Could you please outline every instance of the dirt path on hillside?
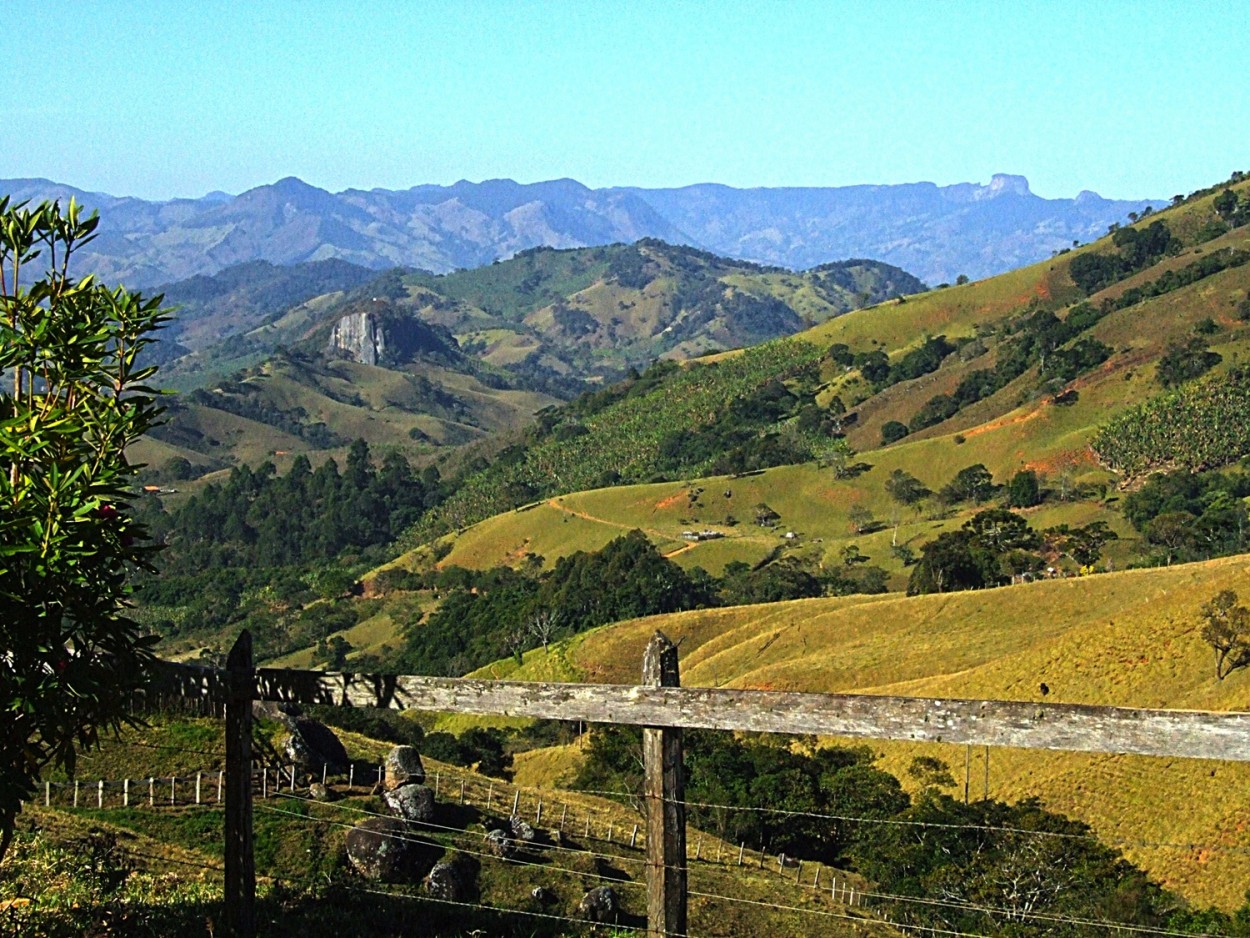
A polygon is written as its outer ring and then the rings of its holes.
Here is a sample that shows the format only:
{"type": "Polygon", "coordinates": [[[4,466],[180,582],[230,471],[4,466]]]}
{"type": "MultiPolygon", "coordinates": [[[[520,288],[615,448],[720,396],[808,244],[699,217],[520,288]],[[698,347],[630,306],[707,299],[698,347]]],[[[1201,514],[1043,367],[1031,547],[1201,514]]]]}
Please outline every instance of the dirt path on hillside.
{"type": "Polygon", "coordinates": [[[578,518],[582,520],[617,528],[627,532],[638,529],[651,536],[665,540],[675,540],[672,535],[636,524],[626,524],[595,516],[585,512],[574,509],[559,503],[555,497],[547,501],[549,507],[578,518]]]}

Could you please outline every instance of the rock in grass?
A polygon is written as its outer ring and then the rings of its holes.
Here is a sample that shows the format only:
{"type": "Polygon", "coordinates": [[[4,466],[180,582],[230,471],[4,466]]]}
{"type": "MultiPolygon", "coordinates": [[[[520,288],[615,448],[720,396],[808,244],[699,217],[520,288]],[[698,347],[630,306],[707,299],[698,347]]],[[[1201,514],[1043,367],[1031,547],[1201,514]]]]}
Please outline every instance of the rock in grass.
{"type": "Polygon", "coordinates": [[[434,898],[457,902],[473,901],[477,894],[476,879],[479,865],[473,858],[460,854],[454,854],[447,860],[436,863],[423,882],[423,889],[434,898]]]}
{"type": "Polygon", "coordinates": [[[390,791],[411,784],[423,784],[425,780],[424,768],[418,751],[413,746],[395,746],[386,757],[384,768],[383,790],[390,791]]]}
{"type": "Polygon", "coordinates": [[[393,818],[370,818],[350,830],[346,839],[347,858],[355,870],[367,879],[379,881],[399,881],[410,860],[410,843],[405,837],[407,829],[403,822],[393,818]]]}
{"type": "Polygon", "coordinates": [[[619,902],[616,894],[611,886],[602,886],[591,890],[585,894],[578,906],[578,915],[590,921],[598,923],[615,923],[619,913],[619,902]]]}
{"type": "Polygon", "coordinates": [[[487,853],[493,856],[503,859],[510,859],[515,856],[517,849],[515,843],[510,836],[508,830],[497,828],[489,831],[486,835],[484,847],[487,853]]]}
{"type": "Polygon", "coordinates": [[[333,731],[318,721],[303,717],[287,717],[283,720],[290,733],[282,747],[286,758],[307,773],[319,775],[324,768],[334,772],[345,770],[349,762],[349,758],[341,742],[333,731]]]}
{"type": "Polygon", "coordinates": [[[325,802],[335,800],[336,796],[334,792],[325,785],[319,782],[312,782],[309,787],[309,797],[313,800],[325,802]]]}
{"type": "Polygon", "coordinates": [[[365,878],[382,882],[400,882],[418,879],[433,866],[442,852],[442,847],[413,840],[404,821],[397,818],[369,818],[350,830],[346,840],[347,857],[353,868],[365,878]]]}
{"type": "Polygon", "coordinates": [[[434,821],[435,811],[435,798],[431,789],[421,784],[409,784],[384,792],[382,797],[391,813],[409,823],[428,823],[434,821]]]}
{"type": "Polygon", "coordinates": [[[532,843],[535,839],[535,832],[533,827],[527,822],[521,819],[519,816],[513,815],[509,820],[509,830],[513,839],[523,844],[527,844],[532,843]]]}

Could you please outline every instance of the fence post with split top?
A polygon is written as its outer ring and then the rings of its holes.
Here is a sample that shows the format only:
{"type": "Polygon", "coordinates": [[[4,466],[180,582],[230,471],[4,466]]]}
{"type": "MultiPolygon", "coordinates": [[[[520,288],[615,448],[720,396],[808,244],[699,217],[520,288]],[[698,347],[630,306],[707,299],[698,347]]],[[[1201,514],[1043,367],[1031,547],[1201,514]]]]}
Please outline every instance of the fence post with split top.
{"type": "MultiPolygon", "coordinates": [[[[643,729],[644,789],[647,823],[647,917],[649,938],[667,938],[687,933],[687,888],[684,787],[682,751],[682,733],[680,729],[647,727],[643,729]]],[[[644,652],[642,684],[655,687],[676,687],[680,685],[677,647],[657,630],[644,652]]]]}

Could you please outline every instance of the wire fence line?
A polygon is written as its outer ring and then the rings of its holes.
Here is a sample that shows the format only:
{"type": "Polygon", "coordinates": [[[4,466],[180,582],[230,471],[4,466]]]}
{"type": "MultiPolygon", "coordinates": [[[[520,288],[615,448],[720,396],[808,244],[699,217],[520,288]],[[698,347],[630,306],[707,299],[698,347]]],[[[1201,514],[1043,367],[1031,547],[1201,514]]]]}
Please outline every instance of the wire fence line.
{"type": "MultiPolygon", "coordinates": [[[[614,790],[567,788],[548,789],[519,786],[450,767],[433,772],[425,778],[436,795],[451,803],[470,804],[485,800],[487,810],[505,809],[512,798],[512,814],[541,821],[544,811],[549,820],[555,811],[561,832],[614,842],[629,838],[629,832],[598,816],[606,811],[560,799],[569,794],[628,801],[632,809],[642,796],[614,790]]],[[[138,775],[130,778],[84,779],[45,782],[30,803],[87,808],[221,804],[224,770],[215,767],[192,773],[176,775],[138,775]],[[199,789],[199,798],[187,792],[199,789]]],[[[683,799],[665,799],[689,808],[793,817],[841,823],[1006,834],[1029,837],[1097,843],[1117,848],[1216,852],[1250,855],[1250,846],[1221,843],[1160,841],[1067,831],[1053,831],[1004,825],[964,824],[814,812],[683,799]]],[[[307,788],[312,776],[292,764],[280,768],[265,766],[253,772],[253,792],[264,797],[307,788]]],[[[346,784],[349,790],[370,790],[385,774],[384,763],[365,769],[359,761],[352,766],[352,772],[321,773],[322,784],[346,784]]],[[[768,851],[743,845],[743,863],[767,863],[768,851]]],[[[704,835],[724,850],[723,838],[692,827],[697,851],[698,835],[704,835]]],[[[634,838],[636,846],[646,846],[645,824],[639,811],[639,828],[634,838]]]]}
{"type": "MultiPolygon", "coordinates": [[[[1098,928],[1119,933],[1155,935],[1164,938],[1220,938],[1215,935],[1199,932],[1181,932],[1158,926],[1143,926],[1101,919],[995,906],[950,899],[937,899],[865,890],[852,892],[862,906],[867,899],[871,908],[878,908],[878,903],[936,906],[981,913],[1007,920],[1023,920],[1098,928]]],[[[693,891],[689,894],[711,899],[767,905],[780,909],[848,918],[835,912],[745,899],[727,894],[693,891]]],[[[551,850],[585,854],[616,862],[632,860],[645,865],[645,860],[545,844],[529,844],[528,848],[536,852],[551,850]]],[[[522,864],[538,866],[546,870],[620,882],[619,878],[602,876],[558,866],[514,860],[522,864]]],[[[929,933],[959,935],[967,933],[922,926],[917,923],[900,923],[888,918],[884,920],[899,927],[906,927],[929,933]]],[[[369,816],[384,817],[390,816],[354,806],[335,804],[334,807],[369,816]]],[[[463,834],[460,829],[422,821],[420,827],[463,834]]],[[[459,849],[476,856],[495,856],[459,849]]],[[[304,815],[294,815],[304,820],[312,820],[304,815]]],[[[404,835],[385,835],[405,839],[404,835]]],[[[797,875],[793,881],[801,884],[797,875]]],[[[271,812],[279,809],[265,808],[271,812]]]]}
{"type": "MultiPolygon", "coordinates": [[[[723,892],[711,892],[704,890],[691,890],[690,895],[715,901],[746,903],[751,905],[783,911],[802,913],[850,921],[860,924],[874,924],[874,919],[839,911],[746,899],[723,892]]],[[[536,871],[551,874],[561,873],[614,886],[624,886],[645,889],[646,883],[590,871],[540,862],[520,856],[512,856],[505,861],[511,864],[532,868],[536,871]]],[[[320,823],[349,828],[355,825],[329,818],[316,818],[262,804],[260,810],[289,817],[293,822],[320,823]]],[[[374,832],[381,837],[429,846],[444,846],[440,841],[428,839],[412,832],[374,832]]],[[[366,888],[362,891],[393,896],[401,896],[423,901],[450,902],[424,895],[366,888]]],[[[532,914],[522,910],[471,903],[450,904],[512,914],[532,914]]],[[[497,855],[456,845],[456,851],[474,857],[499,860],[497,855]]],[[[589,851],[571,851],[618,863],[622,856],[589,851]]],[[[549,917],[585,926],[587,920],[547,915],[549,917]]],[[[525,848],[537,852],[550,849],[550,845],[527,844],[525,848]]],[[[363,889],[351,883],[335,880],[333,885],[342,885],[349,889],[363,889]]],[[[646,930],[616,923],[615,928],[642,931],[646,930]]],[[[422,823],[418,826],[446,830],[450,828],[422,823]]],[[[699,938],[692,932],[683,932],[685,938],[699,938]]],[[[387,817],[363,809],[363,814],[387,817]]],[[[449,829],[464,834],[459,829],[449,829]]]]}
{"type": "MultiPolygon", "coordinates": [[[[646,849],[645,885],[596,866],[588,871],[554,862],[578,852],[516,855],[512,860],[550,873],[647,887],[647,916],[653,934],[685,935],[687,896],[860,921],[846,906],[870,903],[877,918],[887,920],[904,909],[898,930],[920,934],[976,935],[981,915],[1021,920],[1022,910],[936,899],[923,905],[946,901],[953,914],[906,915],[928,897],[894,897],[851,887],[838,907],[837,880],[831,877],[830,907],[825,907],[819,864],[813,878],[820,900],[789,905],[730,889],[691,891],[685,874],[700,866],[704,835],[697,834],[692,862],[685,811],[766,812],[785,819],[802,817],[835,824],[896,824],[919,830],[976,830],[1025,837],[1058,837],[1101,842],[1094,834],[981,824],[797,812],[783,808],[709,803],[685,798],[680,729],[685,727],[789,733],[819,732],[882,739],[925,738],[1035,748],[1147,754],[1250,761],[1250,715],[1039,704],[678,688],[676,646],[657,632],[643,657],[643,683],[636,687],[510,683],[397,675],[339,675],[252,668],[251,637],[245,631],[230,652],[225,670],[169,666],[186,697],[223,703],[226,716],[225,885],[227,928],[242,935],[254,934],[255,850],[252,838],[252,807],[287,824],[357,828],[352,807],[289,810],[269,802],[272,749],[262,758],[258,803],[255,773],[248,775],[257,743],[251,724],[253,700],[427,709],[637,724],[643,727],[645,796],[629,791],[596,792],[596,796],[626,802],[639,818],[577,802],[580,791],[557,795],[441,770],[433,774],[435,801],[482,805],[492,813],[498,789],[501,815],[530,817],[538,828],[546,806],[548,827],[554,826],[554,805],[560,806],[559,832],[583,824],[583,838],[601,841],[587,853],[617,865],[625,861],[602,845],[629,838],[629,847],[646,849]]],[[[470,857],[497,858],[478,833],[450,824],[440,830],[370,832],[426,844],[453,845],[470,857]]],[[[766,842],[758,851],[714,837],[717,866],[772,866],[766,842]]],[[[347,789],[358,792],[353,774],[362,770],[371,795],[382,791],[385,769],[350,765],[347,789]]],[[[274,797],[290,796],[309,779],[292,768],[275,776],[274,797]]],[[[1126,932],[1119,923],[1055,915],[1039,921],[1126,932]]],[[[802,866],[776,857],[777,873],[802,886],[802,866]]],[[[1199,850],[1199,844],[1124,843],[1128,846],[1199,850]]],[[[720,817],[719,830],[764,828],[768,825],[729,825],[720,817]]],[[[178,776],[170,778],[170,803],[178,801],[178,776]]],[[[97,783],[97,803],[102,806],[105,785],[97,783]]],[[[130,781],[121,780],[127,804],[130,781]]],[[[1223,843],[1212,849],[1246,849],[1223,843]]],[[[556,837],[556,847],[573,846],[556,837]]]]}
{"type": "MultiPolygon", "coordinates": [[[[1050,913],[992,906],[959,900],[894,894],[847,886],[844,878],[842,892],[837,889],[836,868],[830,867],[831,897],[836,901],[839,895],[850,904],[866,904],[896,928],[917,933],[973,936],[975,934],[886,918],[888,907],[915,905],[945,907],[953,910],[975,912],[1006,920],[1022,920],[1102,929],[1119,933],[1198,938],[1218,938],[1211,935],[1050,913]]],[[[902,824],[910,827],[986,831],[1033,836],[1096,840],[1096,836],[989,825],[960,825],[875,818],[729,805],[712,802],[682,801],[689,807],[761,812],[842,822],[902,824]]],[[[527,804],[522,796],[529,796],[529,808],[541,803],[562,808],[569,805],[549,798],[567,790],[528,789],[474,776],[475,786],[458,786],[461,776],[470,777],[472,773],[446,772],[450,786],[444,789],[458,804],[472,806],[482,788],[499,792],[498,807],[503,815],[527,804]],[[508,794],[514,797],[509,805],[508,794]]],[[[348,802],[311,801],[307,795],[290,790],[291,780],[299,775],[292,766],[282,773],[285,792],[275,784],[267,796],[306,805],[312,803],[339,813],[362,818],[390,818],[395,816],[348,802]]],[[[478,848],[487,835],[444,824],[421,822],[418,827],[451,841],[458,852],[483,859],[499,860],[498,855],[478,848]]],[[[802,880],[802,862],[798,863],[793,876],[787,875],[784,856],[776,856],[777,865],[767,862],[768,854],[762,851],[747,851],[744,844],[736,856],[736,864],[778,871],[786,881],[821,892],[823,864],[817,864],[814,880],[809,886],[802,880]]],[[[588,847],[577,847],[555,842],[533,842],[525,845],[533,854],[577,855],[641,868],[647,861],[641,856],[600,852],[588,847]]],[[[515,856],[508,862],[554,873],[563,873],[612,885],[641,888],[646,884],[629,879],[515,856]]],[[[832,911],[762,901],[729,894],[691,890],[690,895],[706,899],[771,907],[779,910],[860,920],[860,918],[832,911]]],[[[119,790],[128,781],[160,783],[176,790],[177,782],[192,783],[195,775],[101,780],[79,786],[82,794],[119,790]]],[[[355,827],[354,823],[289,811],[262,803],[258,809],[299,822],[334,825],[343,828],[355,827]]],[[[221,872],[221,865],[149,856],[154,861],[197,867],[207,871],[221,872]]],[[[383,836],[431,846],[447,845],[414,833],[402,834],[388,833],[383,836]]],[[[645,830],[631,844],[611,839],[610,826],[607,837],[592,837],[601,842],[610,842],[624,849],[645,844],[645,830]]],[[[605,793],[625,797],[619,793],[573,788],[569,793],[600,797],[605,793]]],[[[65,791],[74,787],[75,782],[48,782],[44,788],[65,791]]],[[[221,803],[216,797],[184,802],[188,807],[197,804],[215,806],[221,803]]],[[[700,857],[697,852],[687,860],[719,865],[720,858],[700,857]]],[[[530,914],[584,924],[582,920],[516,910],[518,914],[530,914]]],[[[501,913],[511,911],[494,906],[466,903],[470,907],[501,913]]],[[[425,895],[411,896],[403,892],[383,893],[426,901],[441,901],[425,895]]],[[[257,772],[255,794],[263,793],[260,778],[268,772],[257,772]]],[[[214,780],[222,774],[216,770],[197,774],[214,780]]],[[[440,768],[431,778],[439,786],[444,775],[440,768]]],[[[95,799],[82,797],[80,807],[90,808],[95,799]]],[[[145,800],[137,797],[131,807],[141,807],[145,800]]],[[[174,803],[161,798],[155,803],[159,806],[174,803]]],[[[553,815],[567,821],[567,812],[553,815]]],[[[340,774],[332,778],[338,782],[347,776],[340,774]]],[[[726,866],[734,865],[733,851],[726,866]]],[[[145,855],[130,850],[136,858],[145,855]]],[[[554,818],[549,806],[548,819],[554,818]]],[[[336,878],[333,885],[344,885],[336,878]]],[[[1191,847],[1195,845],[1159,845],[1191,847]]],[[[726,844],[717,838],[719,847],[726,844]]]]}

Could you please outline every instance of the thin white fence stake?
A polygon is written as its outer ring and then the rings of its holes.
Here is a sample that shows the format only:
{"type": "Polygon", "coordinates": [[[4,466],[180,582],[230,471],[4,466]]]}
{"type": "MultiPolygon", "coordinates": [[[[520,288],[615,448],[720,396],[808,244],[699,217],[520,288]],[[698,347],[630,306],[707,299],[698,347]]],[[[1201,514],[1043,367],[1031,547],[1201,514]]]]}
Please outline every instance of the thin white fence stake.
{"type": "Polygon", "coordinates": [[[323,788],[327,782],[328,767],[328,763],[323,762],[322,782],[323,788]]]}
{"type": "Polygon", "coordinates": [[[490,782],[488,789],[488,796],[486,808],[488,812],[492,809],[493,795],[493,782],[490,782]]]}
{"type": "Polygon", "coordinates": [[[723,845],[723,841],[718,841],[716,860],[715,862],[719,865],[721,862],[723,845]]]}
{"type": "Polygon", "coordinates": [[[541,824],[542,810],[542,799],[540,795],[538,799],[535,817],[535,826],[537,827],[541,824]]]}
{"type": "Polygon", "coordinates": [[[696,847],[695,860],[697,861],[701,859],[702,834],[700,835],[696,843],[696,847]]]}
{"type": "Polygon", "coordinates": [[[354,763],[349,765],[349,770],[348,785],[349,789],[354,787],[354,763]]]}
{"type": "Polygon", "coordinates": [[[267,767],[262,767],[262,799],[267,799],[268,795],[268,772],[267,767]]]}
{"type": "Polygon", "coordinates": [[[519,787],[514,795],[514,799],[512,807],[511,816],[519,816],[519,806],[521,793],[519,787]]]}
{"type": "Polygon", "coordinates": [[[784,854],[778,856],[778,870],[779,874],[784,873],[784,854]]]}
{"type": "Polygon", "coordinates": [[[200,805],[202,802],[201,796],[202,776],[202,772],[197,771],[196,775],[195,792],[195,801],[196,805],[200,805]]]}
{"type": "Polygon", "coordinates": [[[155,794],[154,777],[149,777],[149,806],[154,808],[155,800],[155,794]]]}
{"type": "Polygon", "coordinates": [[[434,790],[435,798],[437,799],[439,795],[440,788],[441,774],[439,771],[436,771],[435,776],[435,785],[434,790]]]}
{"type": "Polygon", "coordinates": [[[836,902],[837,900],[837,879],[835,874],[831,878],[831,899],[836,902]]]}
{"type": "Polygon", "coordinates": [[[50,806],[50,782],[45,780],[45,807],[50,806]]]}
{"type": "Polygon", "coordinates": [[[559,830],[562,834],[565,827],[565,823],[568,809],[566,804],[562,806],[561,818],[559,825],[559,830]]]}
{"type": "Polygon", "coordinates": [[[819,882],[822,869],[822,863],[817,863],[816,872],[812,884],[813,888],[819,890],[819,882]]]}
{"type": "Polygon", "coordinates": [[[636,844],[636,840],[638,832],[638,825],[634,823],[630,838],[630,842],[629,844],[630,848],[634,848],[636,844]]]}
{"type": "Polygon", "coordinates": [[[465,805],[465,793],[466,783],[465,779],[461,779],[460,784],[460,790],[459,801],[461,805],[465,805]]]}
{"type": "Polygon", "coordinates": [[[585,822],[585,829],[584,836],[587,840],[590,837],[591,823],[589,815],[588,815],[585,822]]]}
{"type": "Polygon", "coordinates": [[[217,790],[217,802],[218,804],[222,803],[224,782],[224,771],[219,771],[217,790]]]}
{"type": "Polygon", "coordinates": [[[102,809],[103,803],[104,787],[105,783],[103,779],[98,781],[97,796],[97,807],[102,809]]]}
{"type": "Polygon", "coordinates": [[[606,842],[611,843],[612,839],[613,826],[612,822],[609,822],[607,830],[606,842]]]}
{"type": "Polygon", "coordinates": [[[745,842],[740,842],[740,848],[738,856],[738,860],[737,865],[742,867],[743,861],[745,846],[745,842]]]}
{"type": "Polygon", "coordinates": [[[798,863],[796,870],[796,883],[800,882],[802,869],[802,862],[801,859],[798,863]]]}
{"type": "Polygon", "coordinates": [[[171,789],[170,802],[171,806],[176,804],[176,788],[177,776],[173,776],[171,779],[171,789]]]}
{"type": "Polygon", "coordinates": [[[130,798],[129,794],[130,790],[130,782],[129,778],[123,779],[123,806],[128,808],[130,804],[130,798]]]}
{"type": "Polygon", "coordinates": [[[74,785],[73,807],[77,809],[79,802],[79,781],[75,778],[74,785]]]}
{"type": "Polygon", "coordinates": [[[289,789],[292,794],[295,790],[295,777],[296,773],[294,763],[290,767],[290,784],[289,789]]]}
{"type": "Polygon", "coordinates": [[[378,768],[377,782],[376,783],[380,789],[382,782],[384,770],[384,765],[380,764],[378,768]]]}

